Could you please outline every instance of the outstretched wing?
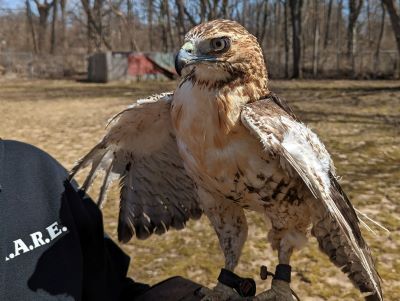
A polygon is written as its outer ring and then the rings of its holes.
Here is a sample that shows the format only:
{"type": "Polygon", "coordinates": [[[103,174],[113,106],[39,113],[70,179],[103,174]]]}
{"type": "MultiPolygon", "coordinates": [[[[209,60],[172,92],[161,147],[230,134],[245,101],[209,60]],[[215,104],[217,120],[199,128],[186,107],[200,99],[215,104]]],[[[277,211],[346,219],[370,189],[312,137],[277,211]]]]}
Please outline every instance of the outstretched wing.
{"type": "Polygon", "coordinates": [[[342,190],[335,177],[335,171],[330,156],[325,147],[314,133],[303,124],[298,121],[288,105],[283,100],[274,95],[265,99],[245,105],[241,115],[241,121],[248,130],[261,141],[265,150],[280,158],[282,167],[290,173],[297,174],[307,186],[316,199],[322,203],[327,212],[340,228],[347,242],[365,271],[374,291],[381,297],[379,280],[368,249],[359,229],[359,221],[352,205],[342,190]]]}
{"type": "Polygon", "coordinates": [[[98,173],[106,173],[99,193],[98,206],[102,205],[111,182],[119,178],[120,183],[120,205],[118,231],[119,241],[128,242],[134,234],[141,239],[145,239],[153,233],[161,234],[166,232],[169,228],[182,229],[189,218],[198,218],[202,215],[198,205],[198,198],[194,184],[185,171],[182,160],[178,152],[176,139],[171,125],[170,108],[173,93],[165,93],[141,100],[118,114],[109,122],[106,135],[91,151],[78,162],[71,172],[71,178],[80,170],[87,166],[91,165],[90,171],[82,187],[86,192],[98,173]]]}

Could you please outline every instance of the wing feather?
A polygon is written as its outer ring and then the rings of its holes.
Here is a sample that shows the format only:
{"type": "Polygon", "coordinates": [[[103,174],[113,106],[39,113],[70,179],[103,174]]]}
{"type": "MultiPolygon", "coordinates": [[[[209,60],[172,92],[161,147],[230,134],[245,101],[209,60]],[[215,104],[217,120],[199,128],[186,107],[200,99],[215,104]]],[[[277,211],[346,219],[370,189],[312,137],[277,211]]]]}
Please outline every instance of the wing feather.
{"type": "Polygon", "coordinates": [[[91,167],[82,188],[87,191],[98,173],[105,173],[102,185],[99,192],[98,202],[100,206],[104,203],[108,189],[114,180],[119,179],[120,187],[120,205],[118,231],[119,240],[126,242],[134,235],[143,240],[154,233],[159,234],[164,233],[171,228],[182,229],[189,218],[200,218],[201,212],[198,203],[198,198],[194,183],[185,171],[182,160],[179,154],[176,139],[171,125],[170,108],[172,93],[165,93],[144,99],[129,107],[112,118],[107,126],[107,132],[103,139],[86,155],[78,162],[71,172],[71,178],[80,170],[90,165],[91,167]]]}
{"type": "MultiPolygon", "coordinates": [[[[261,142],[267,151],[281,158],[282,167],[290,172],[294,171],[303,181],[315,198],[322,203],[331,216],[339,226],[341,231],[361,265],[366,272],[371,283],[380,300],[383,300],[378,275],[373,264],[371,256],[359,229],[359,221],[352,205],[336,180],[333,164],[329,154],[316,135],[303,124],[298,121],[288,105],[275,96],[246,105],[242,112],[241,121],[261,142]]],[[[357,262],[353,262],[351,267],[354,271],[357,262]]]]}

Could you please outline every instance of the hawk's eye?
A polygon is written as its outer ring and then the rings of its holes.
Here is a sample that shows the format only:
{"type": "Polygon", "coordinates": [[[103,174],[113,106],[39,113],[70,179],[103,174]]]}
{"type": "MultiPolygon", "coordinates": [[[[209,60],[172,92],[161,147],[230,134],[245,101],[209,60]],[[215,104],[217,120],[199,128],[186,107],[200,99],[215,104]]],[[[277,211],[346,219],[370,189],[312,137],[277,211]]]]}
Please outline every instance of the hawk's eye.
{"type": "Polygon", "coordinates": [[[229,48],[230,44],[230,42],[228,38],[224,37],[222,38],[215,38],[210,41],[211,45],[212,51],[216,52],[220,52],[225,51],[229,48]]]}

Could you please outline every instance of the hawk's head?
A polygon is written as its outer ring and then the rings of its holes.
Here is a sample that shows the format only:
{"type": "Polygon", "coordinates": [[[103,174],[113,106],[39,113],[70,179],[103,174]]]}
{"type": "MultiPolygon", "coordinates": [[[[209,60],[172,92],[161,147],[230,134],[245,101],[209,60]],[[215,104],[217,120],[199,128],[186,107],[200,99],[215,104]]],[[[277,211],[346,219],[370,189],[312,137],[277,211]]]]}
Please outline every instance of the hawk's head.
{"type": "Polygon", "coordinates": [[[220,87],[235,82],[242,84],[250,83],[261,90],[266,91],[267,81],[267,75],[262,52],[256,38],[237,22],[228,20],[216,20],[201,24],[193,28],[186,34],[184,44],[177,55],[175,63],[178,74],[191,77],[191,79],[208,86],[220,87]]]}

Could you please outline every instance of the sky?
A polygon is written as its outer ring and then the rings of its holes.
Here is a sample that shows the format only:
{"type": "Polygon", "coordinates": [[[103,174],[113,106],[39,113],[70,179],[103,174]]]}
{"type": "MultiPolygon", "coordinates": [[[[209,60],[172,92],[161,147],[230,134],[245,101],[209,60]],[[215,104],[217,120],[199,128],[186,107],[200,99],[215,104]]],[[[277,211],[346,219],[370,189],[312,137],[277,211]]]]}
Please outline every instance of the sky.
{"type": "Polygon", "coordinates": [[[3,8],[11,8],[9,9],[22,8],[24,5],[24,1],[22,0],[0,0],[0,7],[3,8]]]}

